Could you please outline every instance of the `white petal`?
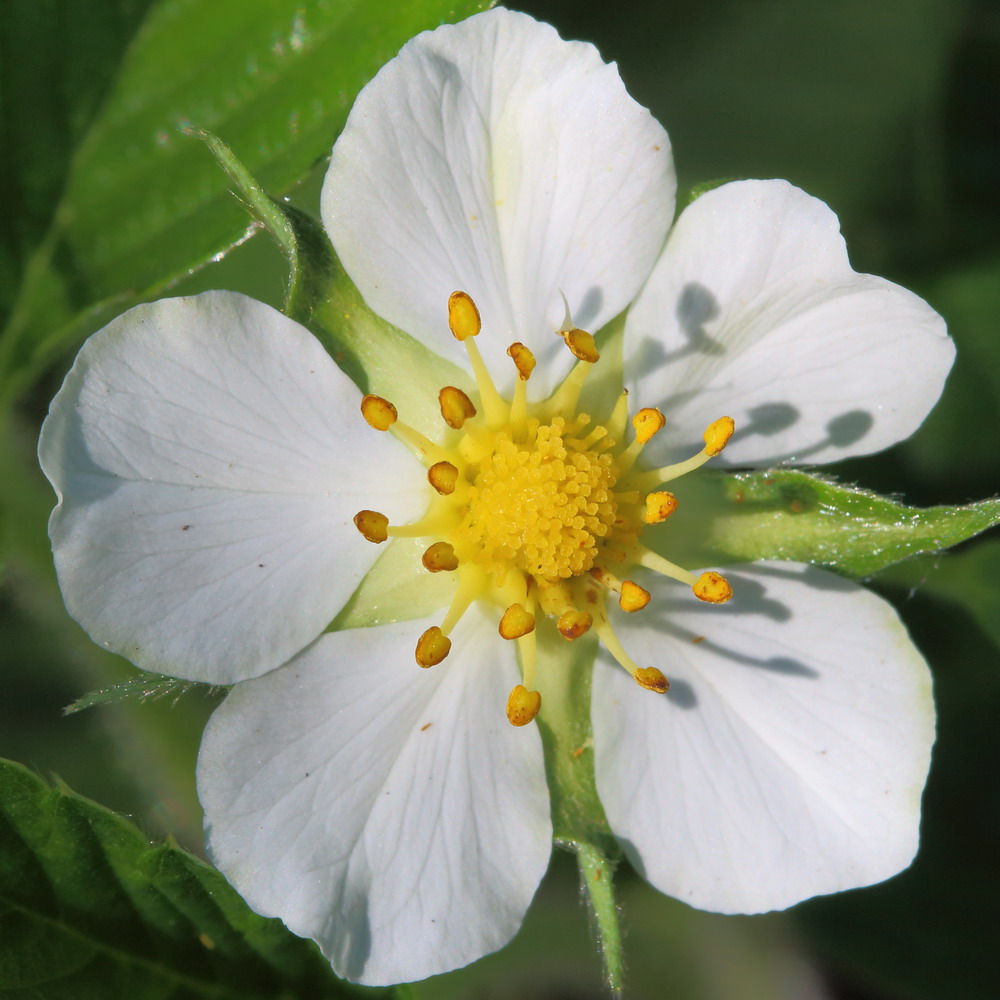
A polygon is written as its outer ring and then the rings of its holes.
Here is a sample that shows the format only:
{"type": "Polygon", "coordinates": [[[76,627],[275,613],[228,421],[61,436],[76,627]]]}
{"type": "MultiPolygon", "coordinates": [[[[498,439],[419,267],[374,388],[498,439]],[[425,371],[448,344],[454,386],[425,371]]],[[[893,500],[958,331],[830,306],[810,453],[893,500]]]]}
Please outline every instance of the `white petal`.
{"type": "MultiPolygon", "coordinates": [[[[702,430],[719,415],[733,416],[738,431],[719,460],[734,464],[772,464],[778,461],[820,463],[878,451],[912,434],[939,397],[955,353],[943,321],[922,299],[889,281],[852,271],[837,218],[825,204],[783,181],[744,181],[725,185],[702,196],[682,213],[648,283],[629,313],[625,342],[626,373],[643,406],[661,406],[674,428],[671,441],[681,453],[700,450],[702,430]]],[[[659,458],[667,458],[666,440],[656,443],[659,458]]]]}
{"type": "Polygon", "coordinates": [[[359,535],[350,520],[360,508],[382,509],[393,518],[418,514],[427,494],[420,467],[396,441],[367,427],[358,410],[360,394],[308,331],[268,306],[234,293],[213,292],[191,298],[166,300],[133,308],[87,341],[52,406],[39,443],[41,465],[60,497],[49,524],[57,569],[67,608],[97,642],[148,669],[214,683],[228,683],[258,675],[281,664],[315,638],[340,609],[379,552],[359,535]]]}
{"type": "Polygon", "coordinates": [[[541,744],[536,726],[514,729],[505,718],[506,698],[518,678],[512,649],[497,637],[494,625],[472,610],[455,631],[451,656],[436,667],[421,671],[413,659],[416,638],[433,620],[330,633],[282,669],[234,689],[207,726],[199,761],[198,780],[212,859],[257,912],[280,917],[293,932],[316,939],[340,975],[372,986],[414,980],[462,966],[504,945],[516,932],[549,860],[551,826],[541,744]]]}
{"type": "Polygon", "coordinates": [[[566,295],[576,324],[595,331],[620,312],[635,295],[657,257],[673,214],[675,181],[667,133],[626,92],[614,64],[605,64],[591,44],[562,41],[553,28],[518,12],[496,9],[415,37],[360,94],[335,148],[323,192],[323,220],[348,272],[373,310],[444,354],[463,362],[466,355],[447,330],[447,298],[456,289],[466,290],[479,305],[485,327],[479,345],[499,382],[515,371],[504,352],[513,340],[524,341],[540,356],[532,387],[553,375],[547,355],[557,353],[563,368],[573,360],[554,333],[565,317],[560,292],[566,295]]]}
{"type": "Polygon", "coordinates": [[[705,910],[751,913],[783,908],[809,897],[879,882],[907,867],[917,849],[920,800],[935,731],[929,671],[890,605],[863,588],[815,568],[773,562],[728,575],[736,595],[724,608],[698,605],[694,598],[666,599],[619,626],[624,645],[640,665],[657,664],[673,683],[665,697],[642,691],[623,670],[599,661],[594,676],[593,713],[597,785],[611,825],[636,869],[657,889],[705,910]],[[642,618],[656,607],[657,619],[642,618]]]}

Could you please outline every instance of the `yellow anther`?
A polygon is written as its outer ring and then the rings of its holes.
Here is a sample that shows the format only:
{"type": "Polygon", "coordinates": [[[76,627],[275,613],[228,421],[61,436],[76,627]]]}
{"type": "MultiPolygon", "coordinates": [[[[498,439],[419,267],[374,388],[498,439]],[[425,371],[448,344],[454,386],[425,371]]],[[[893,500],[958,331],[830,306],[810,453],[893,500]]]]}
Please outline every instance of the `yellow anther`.
{"type": "Polygon", "coordinates": [[[567,345],[573,354],[580,360],[592,364],[597,362],[600,356],[597,350],[593,336],[588,332],[578,329],[572,329],[563,333],[567,345]]]}
{"type": "Polygon", "coordinates": [[[451,642],[438,626],[432,626],[421,635],[416,646],[415,656],[417,664],[425,669],[440,663],[449,654],[451,647],[451,642]]]}
{"type": "Polygon", "coordinates": [[[369,510],[362,510],[355,515],[353,519],[355,525],[361,534],[370,542],[379,543],[386,541],[388,534],[388,518],[383,514],[369,510]]]}
{"type": "Polygon", "coordinates": [[[521,380],[526,381],[531,375],[536,365],[536,360],[532,351],[523,344],[519,342],[512,343],[507,351],[508,355],[512,358],[517,369],[521,380]]]}
{"type": "Polygon", "coordinates": [[[657,524],[667,519],[676,509],[678,505],[678,501],[672,493],[665,491],[658,491],[647,494],[645,502],[646,506],[642,519],[648,524],[657,524]]]}
{"type": "Polygon", "coordinates": [[[448,495],[454,493],[458,479],[458,469],[451,463],[444,460],[433,465],[428,469],[427,476],[429,482],[439,495],[448,495]]]}
{"type": "Polygon", "coordinates": [[[369,425],[378,431],[386,431],[398,420],[398,414],[394,405],[384,398],[370,394],[363,397],[361,404],[361,411],[364,418],[369,425]]]}
{"type": "Polygon", "coordinates": [[[650,593],[634,582],[629,580],[624,580],[621,584],[619,599],[620,607],[627,612],[635,612],[645,608],[651,598],[650,593]]]}
{"type": "Polygon", "coordinates": [[[448,305],[448,320],[451,331],[457,340],[464,341],[468,338],[477,336],[481,329],[481,319],[478,309],[470,296],[462,291],[455,291],[450,295],[448,305]]]}
{"type": "Polygon", "coordinates": [[[439,404],[442,416],[447,424],[454,429],[461,429],[466,420],[476,415],[476,408],[466,393],[457,387],[451,386],[446,386],[439,391],[439,404]]]}
{"type": "Polygon", "coordinates": [[[659,693],[664,693],[668,690],[670,686],[669,682],[661,671],[654,667],[638,668],[633,675],[637,684],[646,689],[659,693]]]}
{"type": "Polygon", "coordinates": [[[526,725],[535,719],[540,709],[541,703],[541,694],[537,691],[528,691],[523,685],[519,684],[512,689],[508,698],[506,709],[507,718],[512,725],[519,727],[526,725]]]}
{"type": "Polygon", "coordinates": [[[532,632],[535,627],[535,616],[521,605],[516,603],[507,608],[503,615],[499,624],[499,633],[502,638],[509,640],[517,639],[532,632]]]}
{"type": "Polygon", "coordinates": [[[692,590],[698,599],[708,603],[719,604],[727,602],[733,595],[732,587],[722,575],[713,571],[703,572],[693,585],[692,590]]]}
{"type": "Polygon", "coordinates": [[[442,541],[433,544],[423,553],[422,562],[425,568],[431,572],[452,571],[458,568],[459,562],[451,544],[442,541]]]}
{"type": "Polygon", "coordinates": [[[716,456],[723,450],[734,432],[735,425],[732,417],[724,416],[715,421],[706,428],[704,435],[705,451],[708,456],[716,456]]]}
{"type": "Polygon", "coordinates": [[[636,440],[641,444],[645,444],[662,429],[666,422],[663,413],[654,408],[643,408],[633,416],[632,421],[636,436],[636,440]]]}
{"type": "Polygon", "coordinates": [[[575,640],[589,631],[593,623],[593,618],[589,613],[572,610],[562,613],[557,622],[557,630],[568,640],[575,640]]]}

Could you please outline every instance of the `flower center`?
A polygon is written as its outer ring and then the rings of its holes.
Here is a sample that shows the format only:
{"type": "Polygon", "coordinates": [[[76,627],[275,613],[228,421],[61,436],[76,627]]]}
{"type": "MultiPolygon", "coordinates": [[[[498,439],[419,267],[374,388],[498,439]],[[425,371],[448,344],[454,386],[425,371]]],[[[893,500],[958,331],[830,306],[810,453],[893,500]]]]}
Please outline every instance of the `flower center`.
{"type": "Polygon", "coordinates": [[[451,542],[459,559],[474,561],[490,574],[501,577],[509,566],[543,580],[563,580],[583,574],[595,564],[600,540],[606,536],[615,520],[617,505],[613,490],[618,473],[611,455],[587,448],[586,444],[560,416],[545,424],[530,420],[525,441],[517,442],[507,428],[495,434],[491,450],[481,463],[468,494],[467,510],[451,542]]]}
{"type": "Polygon", "coordinates": [[[598,355],[592,335],[574,327],[569,316],[559,332],[579,362],[548,400],[528,406],[525,387],[536,363],[530,350],[518,342],[508,349],[519,375],[511,400],[501,398],[474,343],[481,326],[478,310],[467,294],[455,291],[449,301],[449,324],[455,337],[466,345],[478,389],[478,407],[463,390],[448,385],[439,392],[440,413],[450,430],[437,444],[399,420],[393,404],[372,394],[362,399],[362,415],[374,429],[396,433],[427,467],[427,478],[437,495],[420,523],[392,527],[381,513],[367,509],[356,514],[355,525],[369,541],[380,543],[391,537],[432,537],[421,561],[428,571],[457,573],[456,592],[440,626],[431,627],[417,640],[415,656],[420,667],[433,667],[451,653],[450,633],[473,601],[484,601],[499,609],[498,635],[517,644],[523,681],[512,690],[506,712],[513,725],[529,724],[540,710],[541,693],[534,689],[536,669],[536,625],[550,620],[564,639],[573,641],[592,630],[616,660],[646,689],[664,693],[670,685],[657,666],[639,667],[626,653],[612,626],[607,603],[611,593],[624,613],[640,612],[651,600],[650,592],[623,574],[640,566],[689,585],[699,600],[723,604],[733,592],[721,574],[706,571],[698,577],[638,543],[643,531],[666,520],[678,506],[674,495],[656,488],[695,469],[722,450],[733,431],[733,420],[724,416],[707,427],[704,449],[688,460],[653,470],[637,465],[643,447],[666,423],[658,409],[642,408],[632,417],[633,439],[625,444],[628,417],[624,391],[606,421],[591,428],[591,415],[576,411],[580,392],[598,355]]]}

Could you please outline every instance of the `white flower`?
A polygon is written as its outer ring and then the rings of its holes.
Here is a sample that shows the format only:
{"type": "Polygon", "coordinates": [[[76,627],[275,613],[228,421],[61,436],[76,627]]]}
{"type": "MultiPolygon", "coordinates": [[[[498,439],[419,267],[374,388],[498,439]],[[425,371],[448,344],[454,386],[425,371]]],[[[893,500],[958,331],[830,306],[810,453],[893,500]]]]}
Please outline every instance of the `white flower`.
{"type": "MultiPolygon", "coordinates": [[[[591,625],[600,638],[591,699],[595,777],[608,820],[633,864],[655,887],[698,906],[726,912],[757,912],[892,876],[912,859],[934,725],[928,670],[889,605],[860,587],[816,568],[786,563],[740,567],[728,586],[714,571],[695,576],[665,560],[684,514],[659,527],[673,501],[655,485],[707,460],[737,428],[721,462],[828,461],[879,450],[913,432],[936,400],[954,354],[940,318],[919,299],[887,281],[851,271],[834,214],[784,181],[738,181],[701,196],[673,225],[674,181],[668,138],[590,45],[566,42],[530,17],[498,9],[414,38],[362,93],[336,146],[323,197],[324,220],[343,263],[372,309],[453,361],[478,342],[486,364],[465,387],[480,412],[458,430],[395,413],[387,400],[362,396],[306,330],[263,304],[224,291],[135,307],[87,342],[45,422],[39,456],[60,498],[49,527],[67,607],[98,642],[153,670],[235,687],[207,726],[198,775],[212,857],[254,908],[317,940],[342,976],[373,985],[416,979],[457,967],[503,945],[515,933],[547,865],[552,835],[541,738],[529,720],[551,703],[545,650],[591,625]],[[639,433],[629,445],[623,400],[585,426],[577,397],[590,366],[592,341],[577,328],[600,329],[633,301],[624,332],[624,375],[639,433]],[[522,496],[497,457],[505,450],[529,469],[522,496]],[[427,535],[377,548],[349,523],[355,514],[365,535],[427,535]],[[370,626],[324,631],[361,585],[342,618],[370,626]],[[574,529],[560,511],[591,490],[574,529]]],[[[458,385],[441,412],[461,424],[468,401],[458,385]]],[[[407,381],[391,358],[379,358],[376,375],[407,381]]]]}

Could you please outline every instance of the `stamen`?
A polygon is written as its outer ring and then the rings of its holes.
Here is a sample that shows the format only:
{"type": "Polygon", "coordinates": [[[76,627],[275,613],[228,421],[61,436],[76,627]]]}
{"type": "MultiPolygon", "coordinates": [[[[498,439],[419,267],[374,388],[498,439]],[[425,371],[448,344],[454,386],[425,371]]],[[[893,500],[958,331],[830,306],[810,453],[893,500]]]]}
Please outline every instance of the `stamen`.
{"type": "Polygon", "coordinates": [[[527,397],[526,382],[530,377],[536,363],[533,353],[523,344],[516,342],[509,347],[507,353],[513,360],[518,371],[519,376],[515,383],[510,412],[510,421],[513,440],[521,441],[525,437],[527,425],[527,397]]]}
{"type": "Polygon", "coordinates": [[[454,571],[459,566],[459,560],[455,554],[453,546],[447,542],[439,541],[431,545],[422,556],[422,562],[425,568],[431,572],[454,571]]]}
{"type": "Polygon", "coordinates": [[[641,687],[660,693],[665,693],[669,687],[669,683],[661,671],[654,667],[641,668],[627,655],[609,621],[602,616],[603,620],[598,625],[596,630],[600,641],[617,662],[626,670],[641,687]]]}
{"type": "Polygon", "coordinates": [[[641,473],[629,479],[627,487],[646,490],[681,477],[703,465],[722,450],[733,433],[734,423],[730,417],[722,417],[711,424],[705,431],[706,446],[702,451],[684,461],[641,473]]]}
{"type": "Polygon", "coordinates": [[[664,427],[666,421],[664,415],[656,408],[642,408],[633,416],[632,421],[636,435],[636,439],[640,444],[644,445],[664,427]]]}
{"type": "Polygon", "coordinates": [[[657,433],[665,426],[665,418],[661,412],[654,408],[643,408],[633,416],[632,421],[635,432],[635,438],[622,452],[618,458],[618,464],[620,471],[623,476],[631,469],[644,446],[657,433]]]}
{"type": "Polygon", "coordinates": [[[428,469],[427,476],[429,482],[439,495],[450,495],[455,492],[459,474],[457,468],[451,462],[443,461],[435,464],[428,469]]]}
{"type": "Polygon", "coordinates": [[[507,353],[513,360],[518,371],[520,381],[527,381],[530,377],[536,365],[536,360],[532,351],[523,344],[519,342],[515,342],[508,349],[507,353]]]}
{"type": "Polygon", "coordinates": [[[564,339],[570,350],[578,360],[591,364],[596,363],[601,356],[596,349],[594,337],[587,332],[577,328],[564,332],[564,339]]]}
{"type": "Polygon", "coordinates": [[[451,642],[438,626],[432,626],[423,633],[417,643],[415,653],[416,662],[423,668],[428,668],[441,662],[449,654],[451,647],[451,642]]]}
{"type": "Polygon", "coordinates": [[[713,571],[703,572],[692,588],[695,595],[698,599],[708,603],[721,604],[730,600],[733,595],[732,587],[723,575],[713,571]]]}
{"type": "Polygon", "coordinates": [[[481,330],[481,319],[479,311],[472,298],[466,293],[462,291],[455,291],[450,295],[448,303],[448,320],[451,331],[457,340],[463,342],[470,337],[478,336],[481,330]]]}
{"type": "Polygon", "coordinates": [[[604,586],[619,595],[619,606],[627,612],[634,612],[642,609],[649,603],[651,596],[649,592],[634,582],[629,580],[621,581],[605,567],[599,566],[593,566],[589,572],[592,577],[604,586]]]}
{"type": "Polygon", "coordinates": [[[632,558],[640,565],[690,586],[698,599],[710,603],[720,604],[726,602],[732,597],[733,591],[725,577],[715,571],[706,571],[696,578],[694,574],[654,552],[639,545],[634,545],[632,558]]]}
{"type": "Polygon", "coordinates": [[[677,509],[678,501],[672,493],[665,491],[657,491],[647,495],[645,499],[645,510],[643,514],[643,520],[650,525],[660,523],[665,520],[677,509]]]}
{"type": "Polygon", "coordinates": [[[593,617],[588,613],[573,609],[565,612],[560,616],[557,622],[557,629],[568,641],[576,640],[590,630],[593,624],[593,617]]]}
{"type": "Polygon", "coordinates": [[[730,439],[734,431],[735,425],[732,417],[724,416],[711,424],[704,433],[705,449],[707,454],[711,457],[718,455],[724,448],[730,439]]]}
{"type": "Polygon", "coordinates": [[[467,419],[474,417],[477,411],[471,400],[463,390],[453,386],[446,386],[439,391],[439,404],[442,416],[447,424],[454,429],[461,429],[467,419]]]}
{"type": "Polygon", "coordinates": [[[670,686],[669,682],[661,671],[655,667],[639,668],[633,676],[636,682],[643,688],[659,693],[666,693],[670,686]]]}
{"type": "Polygon", "coordinates": [[[394,405],[384,398],[370,394],[363,397],[361,404],[361,411],[364,418],[369,425],[378,431],[386,431],[398,420],[398,414],[394,405]]]}
{"type": "Polygon", "coordinates": [[[631,613],[641,610],[647,606],[651,598],[650,593],[632,581],[626,580],[621,583],[619,605],[625,611],[631,613]]]}
{"type": "Polygon", "coordinates": [[[455,338],[465,345],[481,399],[487,424],[493,429],[500,427],[508,418],[508,408],[496,388],[474,339],[481,332],[481,321],[478,309],[469,295],[462,291],[454,291],[449,298],[448,309],[449,326],[455,338]]]}
{"type": "Polygon", "coordinates": [[[539,692],[527,690],[523,685],[519,684],[511,690],[507,703],[506,710],[507,718],[512,725],[519,727],[526,725],[535,719],[541,707],[541,697],[539,692]]]}
{"type": "Polygon", "coordinates": [[[353,519],[355,525],[359,531],[368,541],[378,544],[386,541],[388,534],[388,518],[381,513],[369,510],[362,510],[355,515],[353,519]]]}
{"type": "Polygon", "coordinates": [[[506,609],[499,624],[499,633],[502,638],[509,640],[518,639],[532,632],[535,628],[536,623],[534,614],[528,611],[520,603],[515,603],[506,609]]]}

